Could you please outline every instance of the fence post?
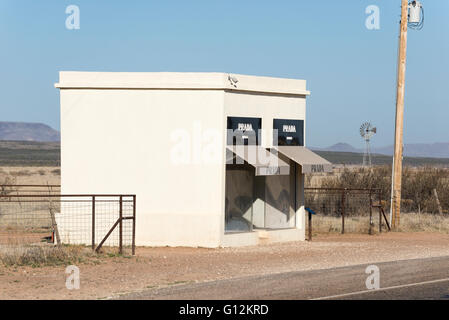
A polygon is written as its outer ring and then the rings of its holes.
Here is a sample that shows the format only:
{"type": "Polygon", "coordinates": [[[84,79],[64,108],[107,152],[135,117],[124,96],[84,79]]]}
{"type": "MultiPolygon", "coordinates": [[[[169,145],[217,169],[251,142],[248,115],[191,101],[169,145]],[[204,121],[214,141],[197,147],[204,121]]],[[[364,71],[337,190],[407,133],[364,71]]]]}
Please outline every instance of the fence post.
{"type": "Polygon", "coordinates": [[[123,245],[123,211],[122,213],[123,205],[123,198],[124,197],[120,196],[119,203],[119,253],[122,254],[123,250],[122,243],[123,245]]]}
{"type": "Polygon", "coordinates": [[[342,228],[341,233],[344,234],[345,232],[345,200],[346,194],[345,196],[346,190],[347,189],[343,189],[342,192],[342,202],[341,200],[342,206],[341,214],[342,216],[342,228]]]}
{"type": "Polygon", "coordinates": [[[381,191],[379,190],[378,194],[378,198],[379,204],[378,202],[379,208],[379,233],[382,233],[382,213],[381,206],[382,208],[381,195],[381,191]]]}
{"type": "Polygon", "coordinates": [[[135,237],[136,219],[136,195],[133,195],[133,217],[132,234],[132,255],[135,255],[135,237]]]}
{"type": "MultiPolygon", "coordinates": [[[[50,194],[49,197],[49,210],[52,223],[53,233],[54,231],[55,237],[56,235],[57,245],[59,246],[61,245],[61,241],[59,231],[58,225],[57,225],[55,216],[53,208],[53,204],[52,199],[50,194]]],[[[61,199],[60,200],[61,202],[61,199]]],[[[20,202],[19,203],[20,205],[20,202]]]]}
{"type": "Polygon", "coordinates": [[[370,205],[368,206],[370,206],[369,210],[370,214],[369,225],[369,233],[371,236],[373,232],[372,231],[373,220],[372,219],[372,205],[373,207],[372,198],[371,188],[369,191],[369,201],[370,205]]]}
{"type": "Polygon", "coordinates": [[[95,250],[95,207],[96,197],[94,196],[92,196],[92,245],[92,250],[95,250]]]}
{"type": "Polygon", "coordinates": [[[308,231],[308,241],[312,241],[312,213],[310,212],[308,212],[308,228],[309,226],[308,231]]]}

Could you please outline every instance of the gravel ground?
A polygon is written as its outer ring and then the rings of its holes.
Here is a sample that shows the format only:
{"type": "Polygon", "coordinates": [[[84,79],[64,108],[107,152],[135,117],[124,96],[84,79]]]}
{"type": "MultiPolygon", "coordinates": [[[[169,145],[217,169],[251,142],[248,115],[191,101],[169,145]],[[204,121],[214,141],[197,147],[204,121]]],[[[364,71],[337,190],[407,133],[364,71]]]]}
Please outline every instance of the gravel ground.
{"type": "Polygon", "coordinates": [[[253,247],[214,249],[192,248],[137,248],[137,257],[127,258],[123,257],[105,258],[99,263],[85,263],[78,266],[80,270],[81,286],[80,290],[69,290],[65,288],[66,275],[64,266],[35,268],[27,267],[8,268],[0,267],[0,299],[94,299],[116,297],[128,293],[152,288],[254,275],[262,275],[294,271],[321,269],[369,263],[442,256],[449,256],[449,235],[434,233],[391,233],[374,236],[362,235],[336,235],[315,237],[313,242],[294,242],[253,247]]]}

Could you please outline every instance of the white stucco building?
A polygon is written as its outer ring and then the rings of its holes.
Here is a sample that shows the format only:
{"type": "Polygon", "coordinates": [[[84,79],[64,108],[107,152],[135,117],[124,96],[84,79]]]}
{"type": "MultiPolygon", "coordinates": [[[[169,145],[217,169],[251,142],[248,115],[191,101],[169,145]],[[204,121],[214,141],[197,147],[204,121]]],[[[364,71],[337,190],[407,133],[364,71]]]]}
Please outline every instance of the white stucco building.
{"type": "Polygon", "coordinates": [[[60,72],[60,80],[55,86],[60,89],[61,113],[61,193],[66,194],[137,194],[137,214],[136,245],[141,246],[197,246],[210,247],[248,245],[274,241],[305,240],[304,173],[331,171],[331,164],[305,148],[306,98],[310,93],[306,88],[306,81],[219,73],[140,73],[60,72]]]}

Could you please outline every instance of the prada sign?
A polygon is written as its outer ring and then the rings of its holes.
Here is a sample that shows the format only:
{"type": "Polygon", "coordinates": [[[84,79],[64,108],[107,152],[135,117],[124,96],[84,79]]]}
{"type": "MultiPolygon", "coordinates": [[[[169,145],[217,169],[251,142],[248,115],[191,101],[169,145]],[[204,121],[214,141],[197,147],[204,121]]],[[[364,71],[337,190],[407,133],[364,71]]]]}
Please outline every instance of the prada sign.
{"type": "Polygon", "coordinates": [[[304,120],[294,120],[278,119],[274,119],[273,124],[273,145],[284,146],[304,146],[304,120]]]}
{"type": "Polygon", "coordinates": [[[324,165],[319,164],[317,165],[311,165],[311,172],[314,173],[318,173],[325,172],[325,170],[324,165]]]}
{"type": "Polygon", "coordinates": [[[259,145],[260,141],[261,118],[230,117],[229,117],[228,116],[227,125],[227,145],[259,145]]]}

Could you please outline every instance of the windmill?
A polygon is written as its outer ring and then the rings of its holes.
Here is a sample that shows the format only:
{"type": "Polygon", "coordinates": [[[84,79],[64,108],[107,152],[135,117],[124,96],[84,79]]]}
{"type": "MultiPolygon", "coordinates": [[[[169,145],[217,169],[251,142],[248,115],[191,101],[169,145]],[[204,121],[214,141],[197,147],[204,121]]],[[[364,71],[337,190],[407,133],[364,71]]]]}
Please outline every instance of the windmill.
{"type": "Polygon", "coordinates": [[[366,166],[371,166],[372,162],[371,160],[371,156],[370,141],[373,135],[377,133],[377,128],[372,126],[371,122],[366,122],[361,125],[360,130],[361,137],[365,140],[366,145],[364,154],[363,159],[363,165],[366,166]]]}

